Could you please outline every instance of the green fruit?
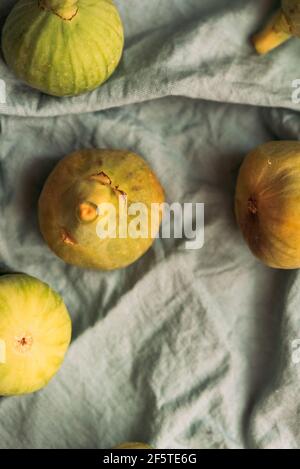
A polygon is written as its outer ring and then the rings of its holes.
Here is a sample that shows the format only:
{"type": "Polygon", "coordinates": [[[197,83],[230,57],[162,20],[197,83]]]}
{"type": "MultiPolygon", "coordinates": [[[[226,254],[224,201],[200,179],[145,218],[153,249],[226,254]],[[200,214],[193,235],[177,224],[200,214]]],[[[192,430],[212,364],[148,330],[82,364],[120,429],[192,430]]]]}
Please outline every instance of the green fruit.
{"type": "Polygon", "coordinates": [[[61,297],[46,284],[32,277],[22,274],[13,274],[0,277],[0,395],[16,395],[30,393],[43,388],[58,370],[62,362],[71,339],[71,323],[69,315],[61,297]]]}
{"type": "Polygon", "coordinates": [[[82,150],[66,157],[56,166],[46,182],[39,200],[39,219],[41,231],[50,248],[61,258],[68,263],[83,267],[107,270],[122,268],[134,262],[150,248],[158,231],[162,216],[161,209],[157,216],[151,216],[152,203],[160,207],[164,200],[163,190],[156,177],[143,159],[132,152],[117,150],[82,150]],[[135,225],[140,214],[134,215],[130,211],[136,203],[142,204],[144,218],[140,218],[150,229],[141,231],[140,236],[132,237],[135,225]],[[109,217],[98,209],[107,205],[115,213],[115,223],[108,222],[109,217]],[[99,235],[99,226],[105,226],[105,222],[116,230],[108,230],[107,237],[99,235]],[[123,215],[128,213],[127,220],[123,215]]]}
{"type": "Polygon", "coordinates": [[[60,96],[73,96],[93,90],[110,77],[115,70],[120,60],[122,54],[124,39],[122,23],[117,9],[111,0],[19,0],[8,17],[4,26],[2,38],[2,47],[5,59],[8,64],[20,78],[34,88],[51,95],[60,96]]]}

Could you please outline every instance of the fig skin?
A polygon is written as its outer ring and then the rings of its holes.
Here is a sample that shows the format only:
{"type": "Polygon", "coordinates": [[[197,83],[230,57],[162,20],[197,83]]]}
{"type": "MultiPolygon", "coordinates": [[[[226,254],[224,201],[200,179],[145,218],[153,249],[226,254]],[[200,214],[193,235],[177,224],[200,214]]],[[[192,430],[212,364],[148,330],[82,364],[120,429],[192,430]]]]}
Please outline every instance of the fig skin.
{"type": "Polygon", "coordinates": [[[124,32],[122,22],[118,10],[112,0],[19,0],[14,6],[5,23],[2,32],[2,50],[6,62],[18,77],[33,88],[50,95],[59,97],[76,96],[93,90],[106,82],[116,69],[121,59],[124,45],[124,32]]]}
{"type": "Polygon", "coordinates": [[[134,442],[125,442],[127,443],[123,443],[115,447],[114,449],[153,449],[152,447],[144,443],[134,442]]]}
{"type": "Polygon", "coordinates": [[[299,0],[282,0],[281,8],[276,12],[263,30],[257,34],[253,36],[253,44],[258,54],[265,54],[284,43],[292,37],[300,37],[300,5],[299,0]]]}
{"type": "MultiPolygon", "coordinates": [[[[131,203],[144,203],[151,217],[151,203],[163,204],[164,200],[164,192],[159,182],[153,172],[142,158],[134,153],[124,150],[103,150],[95,149],[78,151],[66,157],[58,163],[46,181],[39,200],[39,221],[42,234],[45,240],[54,253],[67,263],[84,268],[111,270],[123,268],[131,264],[141,257],[152,245],[155,238],[149,231],[149,237],[141,238],[121,237],[102,239],[97,235],[97,225],[100,219],[96,209],[100,203],[108,203],[113,204],[116,210],[118,221],[119,211],[119,197],[126,199],[129,207],[131,203]]],[[[158,232],[162,216],[160,212],[155,228],[155,237],[158,232]]],[[[117,222],[117,234],[119,228],[117,222]]],[[[132,218],[128,217],[129,223],[132,218]]]]}
{"type": "Polygon", "coordinates": [[[4,396],[25,394],[34,392],[44,387],[55,374],[61,365],[71,339],[71,320],[62,298],[46,284],[33,277],[23,274],[8,274],[0,277],[0,339],[1,343],[0,376],[0,395],[4,396]]]}
{"type": "Polygon", "coordinates": [[[300,7],[299,0],[282,0],[282,11],[285,17],[288,24],[288,31],[286,32],[290,32],[292,36],[300,37],[300,7]]]}
{"type": "Polygon", "coordinates": [[[266,143],[249,153],[241,166],[236,187],[235,206],[236,217],[241,230],[244,237],[254,255],[267,265],[274,268],[285,269],[293,269],[300,268],[300,141],[275,141],[266,143]]]}

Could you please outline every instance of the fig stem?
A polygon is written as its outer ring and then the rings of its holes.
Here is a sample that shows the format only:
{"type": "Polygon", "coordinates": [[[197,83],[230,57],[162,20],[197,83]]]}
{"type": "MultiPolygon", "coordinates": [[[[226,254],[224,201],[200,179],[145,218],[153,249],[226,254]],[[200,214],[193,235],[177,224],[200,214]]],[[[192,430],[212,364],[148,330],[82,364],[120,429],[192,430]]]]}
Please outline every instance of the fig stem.
{"type": "Polygon", "coordinates": [[[77,15],[78,11],[78,0],[39,0],[39,4],[41,8],[47,10],[60,17],[61,19],[69,21],[73,19],[77,15]]]}
{"type": "Polygon", "coordinates": [[[78,209],[78,215],[81,221],[86,222],[91,222],[95,220],[97,218],[98,214],[97,210],[97,206],[91,202],[87,201],[80,203],[78,209]]]}
{"type": "Polygon", "coordinates": [[[280,8],[276,13],[269,22],[263,30],[257,34],[253,36],[252,41],[255,48],[258,54],[262,55],[267,53],[279,46],[285,42],[292,37],[289,24],[284,12],[280,8]]]}

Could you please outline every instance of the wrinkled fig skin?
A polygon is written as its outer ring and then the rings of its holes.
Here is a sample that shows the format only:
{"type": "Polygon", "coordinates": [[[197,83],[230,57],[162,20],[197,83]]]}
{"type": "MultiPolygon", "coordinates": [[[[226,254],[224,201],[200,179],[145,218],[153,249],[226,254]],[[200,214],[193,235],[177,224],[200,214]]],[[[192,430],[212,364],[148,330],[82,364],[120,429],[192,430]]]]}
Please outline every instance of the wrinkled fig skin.
{"type": "Polygon", "coordinates": [[[289,28],[287,32],[291,32],[289,33],[294,36],[300,37],[300,4],[299,0],[283,0],[282,3],[282,10],[287,20],[287,21],[289,28]]]}
{"type": "MultiPolygon", "coordinates": [[[[83,150],[70,155],[60,161],[47,180],[39,200],[39,219],[41,231],[50,248],[62,259],[66,262],[80,267],[104,270],[111,270],[125,267],[134,262],[139,258],[150,248],[154,241],[150,231],[147,238],[118,237],[114,238],[101,239],[97,233],[97,226],[100,216],[97,210],[98,205],[102,203],[109,203],[114,205],[117,215],[117,221],[119,216],[119,200],[129,205],[135,202],[145,204],[151,218],[151,203],[164,203],[164,195],[163,190],[155,175],[142,158],[131,152],[119,150],[83,150]]],[[[161,219],[161,213],[155,224],[155,235],[158,231],[161,219]]],[[[128,216],[129,222],[137,216],[128,216]]],[[[117,232],[120,227],[117,223],[117,232]]]]}
{"type": "Polygon", "coordinates": [[[300,141],[287,141],[283,142],[275,141],[262,145],[250,153],[243,162],[239,174],[236,191],[235,208],[237,220],[245,239],[254,255],[267,265],[274,268],[289,269],[300,268],[300,141]]]}
{"type": "Polygon", "coordinates": [[[123,26],[117,9],[111,0],[19,0],[8,17],[4,26],[2,36],[2,48],[6,62],[19,78],[32,87],[45,93],[59,97],[68,96],[75,96],[92,90],[99,86],[109,78],[116,69],[121,58],[124,42],[123,26]]]}
{"type": "Polygon", "coordinates": [[[44,387],[58,370],[62,363],[71,339],[71,320],[62,298],[46,284],[33,277],[23,274],[8,274],[0,277],[0,396],[20,395],[34,392],[44,387]]]}

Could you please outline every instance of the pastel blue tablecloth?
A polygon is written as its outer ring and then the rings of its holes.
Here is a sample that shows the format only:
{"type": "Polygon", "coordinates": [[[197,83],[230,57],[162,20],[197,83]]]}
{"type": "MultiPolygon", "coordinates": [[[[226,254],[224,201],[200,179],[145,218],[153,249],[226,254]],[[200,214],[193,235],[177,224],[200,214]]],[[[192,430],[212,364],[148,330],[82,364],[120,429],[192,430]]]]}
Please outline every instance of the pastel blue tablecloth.
{"type": "MultiPolygon", "coordinates": [[[[274,2],[263,0],[117,0],[126,29],[126,47],[122,63],[113,77],[102,87],[88,95],[70,99],[57,99],[40,94],[19,82],[0,58],[0,78],[6,82],[6,104],[0,104],[0,272],[22,271],[46,281],[63,295],[73,319],[74,331],[72,344],[62,368],[46,389],[33,395],[0,399],[0,448],[109,448],[123,441],[134,440],[147,442],[159,448],[297,448],[300,443],[299,417],[300,409],[300,367],[293,348],[300,337],[300,279],[297,271],[286,272],[271,270],[262,265],[249,253],[236,226],[233,211],[233,199],[237,170],[247,152],[260,143],[273,139],[298,139],[300,135],[300,105],[292,101],[292,82],[300,77],[300,40],[292,40],[266,57],[257,57],[248,39],[261,23],[274,2]],[[82,147],[108,147],[132,149],[144,156],[160,178],[169,202],[205,202],[205,246],[197,251],[185,250],[185,240],[157,240],[153,248],[137,263],[125,270],[108,273],[85,271],[66,265],[51,253],[41,238],[37,223],[37,200],[45,179],[58,160],[68,153],[82,147]]],[[[14,1],[2,0],[0,7],[1,25],[14,1]]]]}

